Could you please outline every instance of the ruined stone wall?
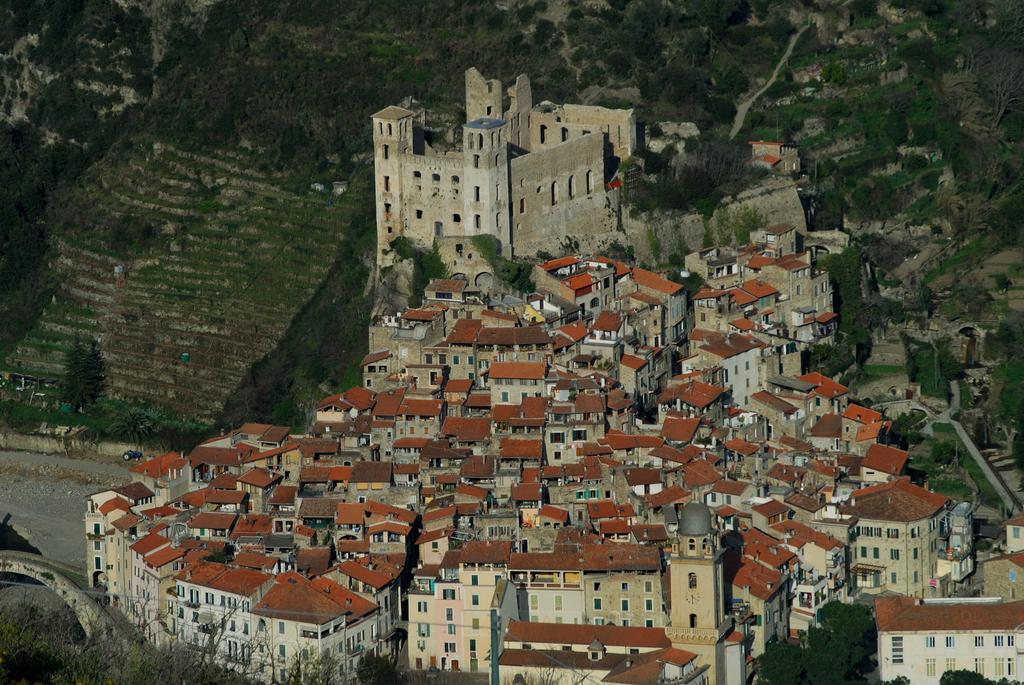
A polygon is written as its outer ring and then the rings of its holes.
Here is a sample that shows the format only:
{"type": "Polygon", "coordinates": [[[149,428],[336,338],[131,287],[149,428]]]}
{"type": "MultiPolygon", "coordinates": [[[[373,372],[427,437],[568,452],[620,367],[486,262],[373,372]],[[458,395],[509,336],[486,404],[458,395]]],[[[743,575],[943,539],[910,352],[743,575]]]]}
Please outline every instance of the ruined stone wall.
{"type": "Polygon", "coordinates": [[[463,223],[463,157],[461,153],[455,152],[446,154],[402,155],[400,170],[400,212],[402,233],[411,240],[425,246],[430,245],[435,236],[454,230],[463,223]]]}
{"type": "Polygon", "coordinates": [[[562,106],[563,120],[569,123],[594,128],[603,131],[607,136],[614,156],[625,159],[631,156],[637,148],[637,124],[634,109],[611,109],[599,106],[568,104],[562,106]]]}
{"type": "Polygon", "coordinates": [[[555,148],[567,142],[596,132],[596,127],[575,123],[565,122],[557,110],[549,111],[534,110],[530,115],[529,148],[534,153],[555,148]]]}
{"type": "Polygon", "coordinates": [[[503,115],[502,98],[502,86],[499,79],[487,79],[473,66],[465,72],[466,117],[468,122],[483,117],[499,118],[503,115]]]}
{"type": "Polygon", "coordinates": [[[512,244],[517,255],[531,255],[542,250],[553,254],[568,236],[579,238],[613,229],[615,218],[603,179],[603,136],[597,132],[570,141],[550,150],[541,150],[512,160],[511,186],[512,198],[512,244]]]}
{"type": "MultiPolygon", "coordinates": [[[[667,210],[654,212],[639,212],[630,207],[624,207],[622,213],[623,242],[634,247],[636,257],[641,261],[652,263],[664,262],[673,252],[680,251],[683,255],[701,248],[705,235],[705,220],[699,213],[667,210]],[[653,255],[650,234],[654,236],[662,252],[658,255],[653,255]]],[[[724,199],[721,205],[734,210],[744,206],[752,207],[765,217],[768,225],[786,223],[795,226],[799,232],[806,232],[806,219],[794,182],[787,178],[767,177],[755,186],[732,197],[724,199]]],[[[712,219],[710,221],[712,242],[717,244],[719,236],[712,219]]]]}
{"type": "Polygon", "coordinates": [[[509,143],[528,151],[530,150],[529,132],[531,127],[532,89],[529,79],[524,75],[519,75],[513,85],[508,89],[509,101],[509,107],[504,116],[508,122],[509,130],[509,143]]]}

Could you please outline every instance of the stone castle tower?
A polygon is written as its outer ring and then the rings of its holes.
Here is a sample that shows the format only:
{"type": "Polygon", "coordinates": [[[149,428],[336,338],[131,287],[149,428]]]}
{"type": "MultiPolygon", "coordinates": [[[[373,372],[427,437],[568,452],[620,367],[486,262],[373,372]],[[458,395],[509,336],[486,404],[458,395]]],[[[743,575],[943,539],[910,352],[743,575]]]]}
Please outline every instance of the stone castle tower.
{"type": "Polygon", "coordinates": [[[719,533],[714,529],[710,509],[704,503],[690,502],[683,508],[671,559],[671,625],[665,630],[674,647],[697,654],[699,663],[709,667],[708,682],[714,684],[724,683],[726,678],[724,637],[732,627],[731,619],[725,615],[725,595],[723,564],[723,551],[719,544],[719,533]]]}

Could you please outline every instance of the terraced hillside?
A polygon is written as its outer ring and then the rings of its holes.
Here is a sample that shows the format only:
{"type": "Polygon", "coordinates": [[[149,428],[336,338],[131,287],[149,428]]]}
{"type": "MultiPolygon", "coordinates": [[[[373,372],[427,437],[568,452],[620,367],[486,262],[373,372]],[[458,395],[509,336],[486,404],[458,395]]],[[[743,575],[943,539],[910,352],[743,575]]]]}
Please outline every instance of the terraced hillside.
{"type": "Polygon", "coordinates": [[[288,193],[275,178],[253,171],[255,164],[243,153],[225,151],[199,156],[159,143],[135,147],[114,166],[100,165],[77,192],[77,201],[89,205],[89,217],[108,216],[111,222],[145,227],[145,249],[131,251],[133,258],[119,257],[106,227],[94,226],[62,232],[56,241],[55,264],[61,287],[35,326],[2,363],[4,369],[55,378],[61,375],[64,352],[77,339],[100,339],[107,362],[108,388],[111,395],[144,400],[187,416],[212,418],[252,364],[276,346],[294,316],[315,292],[334,260],[337,246],[361,198],[368,192],[368,178],[356,177],[349,192],[329,205],[326,195],[288,193]],[[124,266],[125,277],[117,278],[114,267],[124,266]]]}

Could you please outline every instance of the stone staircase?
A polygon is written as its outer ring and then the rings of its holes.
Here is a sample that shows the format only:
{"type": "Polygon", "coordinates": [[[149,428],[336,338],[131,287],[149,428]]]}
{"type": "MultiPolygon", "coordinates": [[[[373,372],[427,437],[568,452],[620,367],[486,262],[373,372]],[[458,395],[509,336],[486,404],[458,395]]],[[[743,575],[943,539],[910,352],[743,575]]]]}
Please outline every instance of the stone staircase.
{"type": "Polygon", "coordinates": [[[136,150],[118,167],[104,169],[88,181],[89,200],[109,215],[144,220],[169,235],[128,262],[120,260],[86,235],[64,236],[57,242],[56,268],[61,288],[34,328],[3,362],[3,369],[57,378],[62,374],[64,353],[75,339],[100,339],[107,364],[109,394],[163,406],[182,416],[209,419],[216,416],[251,365],[277,346],[294,316],[314,294],[334,261],[337,245],[370,185],[367,176],[355,178],[348,193],[328,208],[326,196],[291,194],[275,177],[250,170],[244,151],[195,154],[157,143],[149,150],[136,150]],[[124,263],[127,275],[119,285],[114,266],[124,263]]]}

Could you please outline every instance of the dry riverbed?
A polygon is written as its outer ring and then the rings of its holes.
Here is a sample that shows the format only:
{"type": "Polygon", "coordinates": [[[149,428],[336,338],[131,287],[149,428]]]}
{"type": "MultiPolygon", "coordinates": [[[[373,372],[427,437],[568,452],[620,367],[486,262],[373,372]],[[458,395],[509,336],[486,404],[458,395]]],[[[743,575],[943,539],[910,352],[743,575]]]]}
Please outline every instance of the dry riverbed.
{"type": "Polygon", "coordinates": [[[121,463],[107,463],[54,455],[23,452],[0,452],[0,521],[5,521],[45,556],[77,566],[83,565],[85,560],[84,517],[86,496],[101,489],[128,481],[127,468],[121,463]]]}

